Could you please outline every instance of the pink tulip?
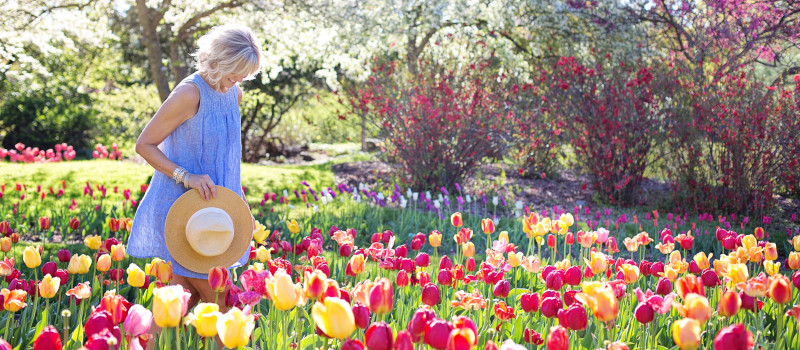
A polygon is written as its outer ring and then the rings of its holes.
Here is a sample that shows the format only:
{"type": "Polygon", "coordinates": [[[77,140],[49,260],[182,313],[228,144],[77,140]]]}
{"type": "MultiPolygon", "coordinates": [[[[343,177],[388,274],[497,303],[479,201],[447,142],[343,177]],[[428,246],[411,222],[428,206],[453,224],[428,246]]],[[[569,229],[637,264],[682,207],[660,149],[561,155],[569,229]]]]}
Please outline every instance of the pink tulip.
{"type": "Polygon", "coordinates": [[[125,332],[133,337],[136,337],[145,333],[150,329],[153,321],[153,315],[151,311],[141,305],[137,304],[128,309],[128,315],[124,322],[123,329],[125,332]]]}
{"type": "Polygon", "coordinates": [[[48,324],[34,342],[33,347],[34,350],[62,350],[62,344],[60,336],[58,332],[54,326],[48,324]]]}

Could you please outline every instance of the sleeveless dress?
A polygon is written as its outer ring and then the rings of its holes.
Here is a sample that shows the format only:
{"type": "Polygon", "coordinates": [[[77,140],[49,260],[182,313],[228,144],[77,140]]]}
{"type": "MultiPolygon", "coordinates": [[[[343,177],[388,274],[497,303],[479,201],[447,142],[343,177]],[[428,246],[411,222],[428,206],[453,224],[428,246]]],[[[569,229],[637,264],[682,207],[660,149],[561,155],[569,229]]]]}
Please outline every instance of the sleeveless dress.
{"type": "MultiPolygon", "coordinates": [[[[218,92],[208,85],[197,72],[182,81],[181,84],[190,83],[196,85],[200,93],[199,109],[196,115],[182,123],[158,146],[168,158],[192,174],[208,174],[215,185],[227,188],[242,196],[242,190],[240,178],[241,160],[241,120],[238,102],[238,84],[231,88],[225,93],[218,92]]],[[[172,178],[156,170],[134,217],[127,249],[129,255],[139,258],[150,258],[157,257],[172,262],[174,274],[192,278],[207,278],[209,274],[203,274],[188,270],[173,260],[166,246],[164,235],[165,220],[170,208],[177,198],[187,191],[182,184],[176,184],[172,178]]],[[[241,266],[247,263],[249,255],[248,250],[231,268],[241,266]]]]}

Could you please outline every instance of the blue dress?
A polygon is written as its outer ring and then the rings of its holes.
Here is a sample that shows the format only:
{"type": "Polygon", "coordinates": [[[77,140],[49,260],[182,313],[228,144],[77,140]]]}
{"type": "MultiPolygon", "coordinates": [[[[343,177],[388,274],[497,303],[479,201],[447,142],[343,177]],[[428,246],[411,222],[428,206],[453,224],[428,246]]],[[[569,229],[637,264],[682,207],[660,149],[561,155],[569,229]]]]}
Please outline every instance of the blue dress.
{"type": "MultiPolygon", "coordinates": [[[[238,102],[238,85],[231,88],[225,93],[218,92],[208,85],[197,72],[180,82],[195,84],[200,92],[199,108],[197,114],[180,125],[158,146],[168,158],[192,174],[208,174],[215,185],[227,188],[242,196],[242,190],[240,177],[241,165],[241,120],[238,102]]],[[[164,235],[165,220],[171,206],[177,198],[187,191],[182,184],[176,184],[172,178],[156,170],[136,212],[133,222],[127,250],[129,255],[139,258],[150,258],[157,257],[173,263],[173,274],[194,278],[207,278],[208,275],[188,270],[173,260],[166,246],[164,235]]],[[[231,268],[241,266],[247,263],[249,254],[248,250],[231,268]]]]}

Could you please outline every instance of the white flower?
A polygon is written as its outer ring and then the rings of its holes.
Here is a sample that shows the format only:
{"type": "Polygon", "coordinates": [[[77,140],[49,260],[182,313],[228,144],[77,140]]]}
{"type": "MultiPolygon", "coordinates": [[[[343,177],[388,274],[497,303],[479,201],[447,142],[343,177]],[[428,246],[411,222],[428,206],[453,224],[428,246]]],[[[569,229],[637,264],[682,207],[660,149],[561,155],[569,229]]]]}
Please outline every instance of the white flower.
{"type": "Polygon", "coordinates": [[[428,199],[432,199],[431,195],[429,191],[426,191],[425,194],[426,194],[426,198],[428,199]]]}
{"type": "Polygon", "coordinates": [[[470,195],[466,195],[466,201],[467,203],[471,203],[472,201],[472,199],[470,195]]]}
{"type": "Polygon", "coordinates": [[[523,205],[522,201],[519,201],[519,200],[515,202],[515,207],[516,209],[520,209],[520,211],[523,207],[523,205]]]}
{"type": "Polygon", "coordinates": [[[417,201],[419,198],[419,192],[413,192],[412,197],[414,201],[417,201]]]}
{"type": "Polygon", "coordinates": [[[492,204],[495,206],[497,206],[499,201],[497,196],[493,196],[492,200],[492,204]]]}
{"type": "Polygon", "coordinates": [[[314,212],[318,212],[319,211],[319,207],[315,204],[314,206],[313,204],[313,210],[314,212]]]}
{"type": "Polygon", "coordinates": [[[291,209],[295,209],[295,206],[291,204],[290,204],[287,206],[291,209]]]}
{"type": "Polygon", "coordinates": [[[407,189],[406,193],[406,197],[412,197],[413,192],[412,192],[410,188],[408,189],[407,189]]]}
{"type": "Polygon", "coordinates": [[[284,189],[283,192],[283,196],[287,198],[288,198],[289,194],[288,196],[288,190],[284,189]]]}
{"type": "Polygon", "coordinates": [[[435,208],[438,208],[436,209],[440,208],[441,205],[439,201],[438,200],[434,200],[433,203],[435,208]]]}

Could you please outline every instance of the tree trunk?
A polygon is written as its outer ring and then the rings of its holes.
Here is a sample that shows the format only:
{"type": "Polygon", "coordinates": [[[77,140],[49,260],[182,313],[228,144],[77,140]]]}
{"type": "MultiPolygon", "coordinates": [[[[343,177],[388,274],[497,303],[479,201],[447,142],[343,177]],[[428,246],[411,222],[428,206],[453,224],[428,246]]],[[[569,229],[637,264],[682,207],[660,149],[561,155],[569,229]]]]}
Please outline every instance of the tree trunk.
{"type": "Polygon", "coordinates": [[[148,57],[150,68],[151,77],[157,89],[162,102],[166,100],[170,93],[170,89],[166,73],[166,69],[162,63],[163,53],[162,55],[161,45],[157,31],[158,22],[154,21],[151,9],[147,7],[146,0],[136,0],[137,10],[139,21],[142,27],[142,40],[147,49],[148,57]]]}

